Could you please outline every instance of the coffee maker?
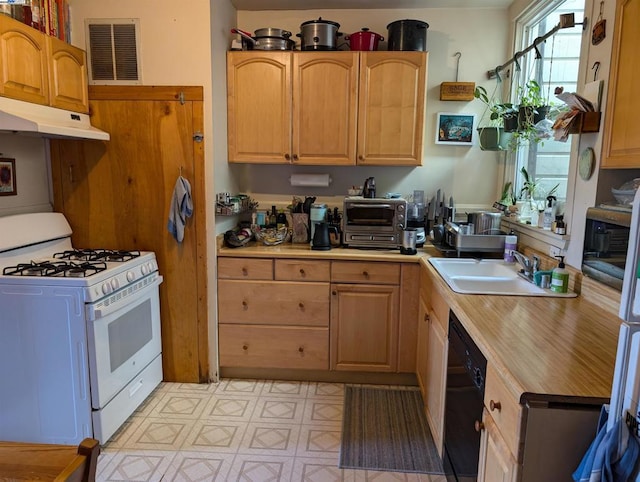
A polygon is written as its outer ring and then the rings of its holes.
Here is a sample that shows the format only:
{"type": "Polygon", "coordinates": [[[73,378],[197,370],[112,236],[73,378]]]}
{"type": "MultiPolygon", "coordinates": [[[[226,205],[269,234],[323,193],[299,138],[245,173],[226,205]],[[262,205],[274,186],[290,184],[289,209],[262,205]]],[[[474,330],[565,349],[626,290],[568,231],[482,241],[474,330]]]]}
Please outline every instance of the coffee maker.
{"type": "Polygon", "coordinates": [[[423,191],[414,191],[413,201],[407,204],[407,228],[411,228],[416,230],[415,234],[417,247],[422,247],[426,240],[426,233],[425,229],[426,217],[423,195],[423,191]]]}

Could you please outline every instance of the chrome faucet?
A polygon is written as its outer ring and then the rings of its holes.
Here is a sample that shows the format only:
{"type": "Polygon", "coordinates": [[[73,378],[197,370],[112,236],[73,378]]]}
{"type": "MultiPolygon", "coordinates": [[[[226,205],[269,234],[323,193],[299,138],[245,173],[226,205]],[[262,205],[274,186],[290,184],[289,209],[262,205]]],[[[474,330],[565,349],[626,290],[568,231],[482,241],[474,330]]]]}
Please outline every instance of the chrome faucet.
{"type": "Polygon", "coordinates": [[[533,255],[531,259],[518,251],[514,251],[513,254],[518,263],[522,266],[522,270],[518,273],[524,278],[531,282],[534,282],[534,275],[540,268],[540,259],[537,255],[533,255]]]}

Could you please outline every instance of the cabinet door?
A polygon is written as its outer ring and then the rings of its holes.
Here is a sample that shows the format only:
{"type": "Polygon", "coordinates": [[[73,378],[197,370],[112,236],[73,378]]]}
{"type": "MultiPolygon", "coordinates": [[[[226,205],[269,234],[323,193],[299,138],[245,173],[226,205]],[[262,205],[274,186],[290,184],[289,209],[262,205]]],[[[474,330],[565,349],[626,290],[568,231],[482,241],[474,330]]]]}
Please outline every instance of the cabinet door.
{"type": "Polygon", "coordinates": [[[331,332],[331,368],[337,370],[395,372],[397,363],[398,305],[398,286],[386,285],[333,284],[332,289],[330,334],[331,332]]]}
{"type": "Polygon", "coordinates": [[[88,114],[88,88],[86,58],[86,52],[54,37],[48,36],[47,40],[49,68],[50,106],[88,114]]]}
{"type": "Polygon", "coordinates": [[[49,103],[48,86],[48,69],[45,36],[33,28],[4,15],[0,15],[0,95],[29,102],[46,105],[49,103]]]}
{"type": "Polygon", "coordinates": [[[367,52],[361,54],[359,100],[358,135],[358,164],[373,165],[421,165],[424,124],[427,52],[367,52]]]}
{"type": "Polygon", "coordinates": [[[291,104],[292,100],[291,87],[291,52],[229,52],[227,60],[228,117],[228,162],[263,163],[289,163],[291,156],[291,104]]]}
{"type": "Polygon", "coordinates": [[[429,322],[428,307],[425,301],[421,298],[419,303],[418,320],[418,328],[416,358],[416,374],[426,408],[427,392],[428,366],[427,362],[428,352],[429,328],[429,322]]]}
{"type": "Polygon", "coordinates": [[[640,124],[636,121],[637,114],[640,109],[640,99],[637,93],[637,74],[640,69],[640,59],[637,53],[637,47],[640,43],[640,0],[618,0],[617,3],[612,56],[606,112],[606,124],[604,141],[603,156],[601,167],[606,168],[640,168],[640,124]]]}
{"type": "Polygon", "coordinates": [[[358,70],[358,52],[301,52],[294,54],[293,83],[293,162],[297,164],[332,165],[355,165],[356,145],[358,70]]]}
{"type": "Polygon", "coordinates": [[[434,311],[429,311],[428,326],[429,331],[428,338],[426,368],[426,414],[438,452],[442,457],[444,436],[444,414],[446,394],[446,380],[448,349],[448,341],[447,334],[444,330],[434,311]]]}
{"type": "Polygon", "coordinates": [[[479,460],[478,478],[478,482],[516,482],[518,473],[518,466],[492,418],[485,408],[483,415],[483,426],[482,430],[479,460]]]}

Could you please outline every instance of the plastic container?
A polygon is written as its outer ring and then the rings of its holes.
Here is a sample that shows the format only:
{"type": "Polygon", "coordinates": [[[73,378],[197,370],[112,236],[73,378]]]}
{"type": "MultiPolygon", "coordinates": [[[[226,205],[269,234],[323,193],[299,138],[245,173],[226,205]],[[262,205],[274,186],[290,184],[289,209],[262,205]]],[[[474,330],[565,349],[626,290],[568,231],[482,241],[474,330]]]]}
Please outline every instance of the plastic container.
{"type": "Polygon", "coordinates": [[[551,285],[550,287],[551,291],[558,293],[567,293],[568,291],[569,271],[565,267],[564,260],[564,256],[555,256],[560,259],[559,264],[557,268],[553,269],[551,279],[551,285]]]}
{"type": "Polygon", "coordinates": [[[517,235],[507,235],[505,238],[504,254],[503,258],[505,262],[510,263],[515,263],[515,257],[513,253],[517,250],[517,235]]]}

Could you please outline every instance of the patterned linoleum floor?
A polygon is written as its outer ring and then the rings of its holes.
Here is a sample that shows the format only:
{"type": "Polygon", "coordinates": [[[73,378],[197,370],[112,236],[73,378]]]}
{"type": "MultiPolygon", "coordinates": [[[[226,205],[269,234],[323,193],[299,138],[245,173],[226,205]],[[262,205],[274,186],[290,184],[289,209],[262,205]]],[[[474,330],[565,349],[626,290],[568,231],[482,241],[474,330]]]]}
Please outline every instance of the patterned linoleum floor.
{"type": "Polygon", "coordinates": [[[118,481],[221,481],[256,482],[279,481],[399,481],[446,482],[444,476],[358,470],[342,470],[338,468],[344,392],[344,384],[327,383],[224,379],[220,383],[207,385],[162,383],[115,435],[102,448],[97,471],[97,482],[118,481]]]}

